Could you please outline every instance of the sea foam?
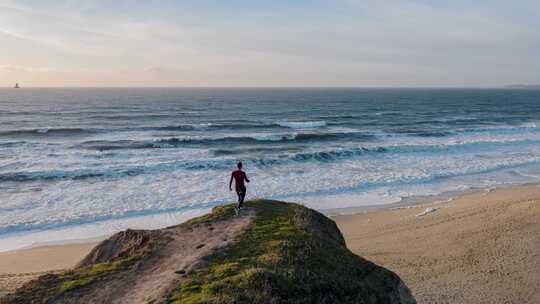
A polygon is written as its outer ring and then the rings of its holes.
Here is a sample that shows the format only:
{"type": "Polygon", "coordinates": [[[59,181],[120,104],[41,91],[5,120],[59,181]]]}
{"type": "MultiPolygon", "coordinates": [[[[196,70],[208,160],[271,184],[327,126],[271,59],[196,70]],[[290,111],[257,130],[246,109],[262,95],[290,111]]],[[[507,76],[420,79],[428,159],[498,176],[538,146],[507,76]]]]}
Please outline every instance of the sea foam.
{"type": "Polygon", "coordinates": [[[285,127],[299,129],[310,128],[314,128],[323,127],[327,125],[326,121],[308,121],[304,122],[278,122],[278,125],[285,127]]]}

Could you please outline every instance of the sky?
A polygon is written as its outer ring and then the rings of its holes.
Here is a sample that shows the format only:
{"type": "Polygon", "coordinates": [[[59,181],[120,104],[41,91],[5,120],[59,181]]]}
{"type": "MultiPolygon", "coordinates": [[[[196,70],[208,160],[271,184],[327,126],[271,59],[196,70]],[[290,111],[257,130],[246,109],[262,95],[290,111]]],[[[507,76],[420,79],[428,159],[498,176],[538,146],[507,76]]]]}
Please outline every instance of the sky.
{"type": "Polygon", "coordinates": [[[540,84],[540,0],[479,0],[475,1],[455,0],[315,0],[275,1],[220,0],[178,1],[156,0],[137,1],[71,0],[0,0],[0,87],[14,86],[15,81],[26,87],[382,87],[496,87],[511,84],[540,84]]]}

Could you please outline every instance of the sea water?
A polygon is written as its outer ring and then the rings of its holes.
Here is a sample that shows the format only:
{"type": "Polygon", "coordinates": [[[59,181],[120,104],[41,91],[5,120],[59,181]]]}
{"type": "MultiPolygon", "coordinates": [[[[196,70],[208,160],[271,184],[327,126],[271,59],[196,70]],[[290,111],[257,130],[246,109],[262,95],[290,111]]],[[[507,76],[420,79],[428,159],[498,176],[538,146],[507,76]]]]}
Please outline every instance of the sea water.
{"type": "Polygon", "coordinates": [[[98,237],[128,228],[156,228],[171,225],[207,212],[214,206],[234,201],[236,195],[228,190],[228,179],[237,161],[242,161],[252,182],[248,186],[247,199],[260,197],[298,202],[322,211],[397,203],[417,196],[434,195],[509,184],[537,182],[540,178],[540,90],[439,89],[19,89],[1,89],[0,94],[0,251],[41,243],[98,237]]]}

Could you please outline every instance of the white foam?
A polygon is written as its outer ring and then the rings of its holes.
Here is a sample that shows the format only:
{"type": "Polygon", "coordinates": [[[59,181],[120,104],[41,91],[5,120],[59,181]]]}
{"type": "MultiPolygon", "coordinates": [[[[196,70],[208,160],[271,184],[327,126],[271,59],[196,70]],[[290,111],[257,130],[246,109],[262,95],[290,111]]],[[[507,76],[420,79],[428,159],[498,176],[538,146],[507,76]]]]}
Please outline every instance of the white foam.
{"type": "Polygon", "coordinates": [[[537,123],[535,122],[526,122],[528,123],[523,123],[521,126],[521,127],[526,128],[537,128],[537,123]]]}
{"type": "Polygon", "coordinates": [[[192,125],[197,129],[206,129],[212,126],[214,124],[210,123],[199,123],[201,124],[192,125]]]}
{"type": "Polygon", "coordinates": [[[290,140],[296,138],[297,134],[296,133],[290,134],[277,134],[267,133],[269,134],[261,133],[257,133],[255,134],[249,134],[248,137],[253,138],[260,141],[280,141],[284,139],[288,139],[290,140]]]}
{"type": "Polygon", "coordinates": [[[328,124],[324,121],[309,121],[305,122],[278,122],[278,125],[285,127],[299,129],[310,128],[314,128],[323,127],[327,125],[328,124]]]}
{"type": "Polygon", "coordinates": [[[211,211],[207,208],[205,209],[199,209],[182,212],[167,213],[137,217],[99,222],[70,227],[33,232],[24,232],[7,235],[0,238],[0,252],[8,251],[31,247],[46,245],[89,241],[92,240],[105,238],[117,232],[128,229],[156,229],[176,225],[190,219],[204,214],[211,211]]]}
{"type": "MultiPolygon", "coordinates": [[[[112,178],[99,178],[87,180],[55,180],[53,185],[45,183],[22,183],[0,192],[0,229],[41,229],[53,226],[70,225],[50,236],[45,232],[20,233],[21,242],[27,244],[49,239],[55,240],[96,237],[116,230],[109,227],[127,227],[121,218],[129,215],[157,213],[186,207],[203,208],[210,202],[234,201],[234,194],[227,191],[228,172],[209,169],[188,171],[175,165],[180,161],[218,161],[208,149],[190,149],[138,150],[114,151],[113,157],[95,158],[100,152],[65,149],[55,146],[44,145],[34,147],[32,151],[25,146],[13,147],[1,163],[0,174],[10,171],[47,172],[53,174],[64,167],[70,170],[109,170],[113,173],[134,167],[138,168],[157,167],[148,174],[124,176],[106,175],[112,178]],[[104,219],[117,218],[92,224],[77,224],[104,219]],[[105,222],[109,228],[99,228],[105,222]],[[91,228],[78,230],[82,226],[91,228]]],[[[253,182],[248,186],[248,198],[261,197],[297,201],[319,210],[388,204],[423,195],[436,195],[450,191],[465,191],[471,188],[493,187],[505,183],[524,183],[539,180],[539,166],[529,169],[531,162],[540,162],[540,150],[537,143],[503,144],[508,141],[521,140],[540,140],[540,133],[534,130],[523,130],[518,134],[473,134],[434,138],[393,137],[372,144],[377,146],[426,144],[447,146],[488,141],[499,143],[487,149],[473,145],[459,150],[415,151],[411,153],[367,153],[355,158],[328,162],[307,161],[258,167],[247,162],[246,169],[253,182]],[[508,170],[504,166],[520,168],[508,170]]],[[[251,136],[260,140],[281,140],[284,136],[295,137],[292,129],[288,134],[266,133],[233,134],[240,137],[251,136]]],[[[166,225],[163,217],[149,217],[156,227],[166,225]]],[[[126,133],[105,136],[140,139],[139,135],[126,133]]],[[[314,146],[305,153],[321,151],[321,146],[314,146]]],[[[7,243],[19,244],[12,233],[7,243]]],[[[212,136],[231,136],[231,134],[213,134],[212,136]]]]}

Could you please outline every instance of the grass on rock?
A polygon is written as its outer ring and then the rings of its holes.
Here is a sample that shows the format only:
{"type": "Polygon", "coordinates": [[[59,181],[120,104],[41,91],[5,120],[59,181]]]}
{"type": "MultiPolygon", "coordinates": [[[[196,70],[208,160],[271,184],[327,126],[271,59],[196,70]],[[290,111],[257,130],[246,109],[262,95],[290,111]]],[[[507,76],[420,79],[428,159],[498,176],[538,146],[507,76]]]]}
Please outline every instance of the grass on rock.
{"type": "MultiPolygon", "coordinates": [[[[235,243],[207,258],[207,266],[191,274],[179,284],[169,298],[169,302],[188,304],[211,303],[312,303],[316,300],[320,303],[347,302],[354,302],[359,288],[370,288],[356,278],[377,273],[381,268],[354,255],[346,247],[342,236],[333,221],[314,211],[299,205],[265,200],[246,202],[246,207],[258,213],[254,220],[235,243]]],[[[234,215],[233,205],[215,208],[209,217],[227,218],[234,215]]]]}

